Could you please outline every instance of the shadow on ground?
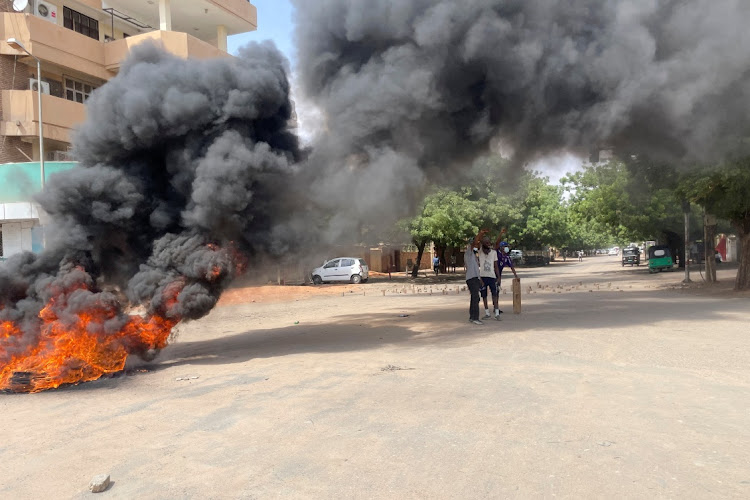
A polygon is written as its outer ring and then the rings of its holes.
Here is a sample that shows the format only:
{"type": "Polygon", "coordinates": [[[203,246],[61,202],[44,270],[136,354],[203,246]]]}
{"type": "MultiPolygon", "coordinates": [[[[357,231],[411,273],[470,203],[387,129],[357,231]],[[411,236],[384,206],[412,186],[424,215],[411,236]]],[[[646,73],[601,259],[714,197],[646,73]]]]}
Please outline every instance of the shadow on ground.
{"type": "Polygon", "coordinates": [[[685,295],[678,292],[657,290],[629,292],[573,292],[535,297],[527,301],[522,315],[504,314],[500,323],[490,319],[481,327],[465,322],[466,308],[457,301],[455,305],[435,308],[435,304],[426,297],[423,306],[404,318],[392,313],[370,313],[342,315],[328,323],[293,326],[259,331],[251,330],[220,338],[199,341],[177,342],[165,349],[153,369],[184,364],[213,364],[240,363],[256,358],[279,357],[301,353],[331,353],[368,350],[386,346],[433,345],[444,348],[460,347],[487,336],[523,332],[555,333],[588,331],[593,336],[601,329],[657,327],[661,321],[694,319],[705,322],[724,318],[727,313],[747,313],[747,299],[718,299],[685,295]]]}

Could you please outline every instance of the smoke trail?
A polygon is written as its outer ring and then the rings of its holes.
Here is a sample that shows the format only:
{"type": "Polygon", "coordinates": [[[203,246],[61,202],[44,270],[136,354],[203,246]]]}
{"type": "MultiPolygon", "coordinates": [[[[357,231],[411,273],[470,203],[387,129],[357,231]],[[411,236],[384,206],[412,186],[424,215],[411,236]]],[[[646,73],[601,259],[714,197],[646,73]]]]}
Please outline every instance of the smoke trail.
{"type": "MultiPolygon", "coordinates": [[[[10,259],[0,270],[0,389],[9,383],[12,369],[38,370],[33,360],[40,354],[49,358],[62,350],[60,336],[78,331],[79,341],[105,345],[118,338],[110,350],[122,353],[162,347],[172,326],[181,319],[198,319],[215,305],[222,290],[244,266],[246,257],[284,243],[274,230],[288,212],[283,188],[290,180],[292,164],[300,158],[296,137],[286,129],[291,113],[286,59],[271,45],[252,45],[242,50],[236,60],[187,61],[166,54],[153,46],[137,46],[117,76],[96,91],[87,104],[88,118],[74,136],[75,154],[81,166],[52,179],[38,199],[56,231],[42,255],[23,254],[10,259]],[[142,322],[124,314],[128,306],[145,306],[146,316],[142,322]],[[152,327],[160,330],[158,341],[142,333],[152,327]],[[143,336],[135,344],[127,329],[143,336]]],[[[87,371],[82,366],[101,363],[99,353],[96,361],[75,359],[68,368],[59,370],[64,383],[69,371],[87,371]]],[[[116,368],[125,359],[120,355],[112,365],[116,368]]],[[[86,349],[75,347],[73,358],[86,349]]]]}
{"type": "Polygon", "coordinates": [[[750,34],[745,25],[750,16],[750,3],[742,0],[473,0],[458,2],[451,0],[324,0],[313,2],[296,0],[299,71],[304,93],[320,106],[327,118],[326,163],[355,154],[375,155],[395,151],[422,170],[436,167],[447,171],[486,151],[495,138],[511,148],[518,164],[561,151],[584,153],[602,144],[672,161],[710,161],[740,146],[741,138],[747,135],[750,98],[750,34]]]}

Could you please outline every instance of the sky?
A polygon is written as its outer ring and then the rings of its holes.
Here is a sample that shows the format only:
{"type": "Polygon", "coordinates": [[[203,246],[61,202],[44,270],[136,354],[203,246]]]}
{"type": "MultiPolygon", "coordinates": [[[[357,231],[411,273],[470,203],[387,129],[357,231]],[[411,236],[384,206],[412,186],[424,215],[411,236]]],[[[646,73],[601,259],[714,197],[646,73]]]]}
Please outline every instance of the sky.
{"type": "MultiPolygon", "coordinates": [[[[272,40],[291,62],[292,70],[291,80],[294,94],[294,71],[296,56],[294,45],[294,21],[295,10],[289,0],[251,0],[257,8],[258,20],[258,27],[257,31],[231,36],[228,40],[229,53],[236,54],[239,48],[249,42],[254,41],[272,40]]],[[[561,177],[567,173],[580,169],[583,160],[571,155],[564,154],[556,157],[545,158],[529,166],[533,170],[538,170],[549,177],[551,182],[558,183],[561,177]]],[[[314,128],[322,121],[317,109],[310,103],[301,102],[297,97],[295,101],[300,126],[298,132],[304,142],[309,143],[314,136],[314,128]]]]}
{"type": "Polygon", "coordinates": [[[257,31],[231,36],[228,40],[228,49],[230,53],[236,54],[239,47],[251,41],[273,40],[278,48],[289,58],[293,66],[295,53],[293,43],[294,9],[289,0],[253,0],[252,2],[257,8],[258,27],[257,31]]]}

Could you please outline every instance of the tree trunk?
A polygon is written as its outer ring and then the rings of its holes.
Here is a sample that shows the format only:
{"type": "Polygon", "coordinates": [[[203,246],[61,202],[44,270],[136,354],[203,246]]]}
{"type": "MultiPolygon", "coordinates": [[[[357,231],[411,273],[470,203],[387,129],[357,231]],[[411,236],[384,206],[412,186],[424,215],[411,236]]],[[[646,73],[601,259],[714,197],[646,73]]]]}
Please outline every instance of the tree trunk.
{"type": "Polygon", "coordinates": [[[442,246],[440,252],[440,263],[441,273],[445,273],[447,272],[448,264],[445,258],[445,253],[447,246],[442,246]]]}
{"type": "Polygon", "coordinates": [[[422,259],[425,247],[426,247],[427,241],[423,241],[421,242],[414,242],[417,244],[418,250],[416,261],[413,267],[411,275],[415,278],[417,277],[420,269],[421,259],[422,259]]]}
{"type": "MultiPolygon", "coordinates": [[[[740,246],[738,254],[739,258],[739,266],[736,277],[735,284],[735,290],[745,290],[750,289],[750,231],[747,231],[746,228],[738,224],[738,245],[740,246]]],[[[750,226],[750,217],[745,225],[750,226]]]]}
{"type": "Polygon", "coordinates": [[[677,233],[670,231],[663,231],[662,234],[666,240],[666,244],[669,248],[674,260],[679,264],[679,268],[684,268],[685,264],[684,259],[684,247],[683,238],[677,233]]]}
{"type": "Polygon", "coordinates": [[[706,281],[712,284],[717,282],[716,275],[715,247],[716,221],[715,217],[708,214],[705,215],[704,241],[705,269],[706,281]]]}

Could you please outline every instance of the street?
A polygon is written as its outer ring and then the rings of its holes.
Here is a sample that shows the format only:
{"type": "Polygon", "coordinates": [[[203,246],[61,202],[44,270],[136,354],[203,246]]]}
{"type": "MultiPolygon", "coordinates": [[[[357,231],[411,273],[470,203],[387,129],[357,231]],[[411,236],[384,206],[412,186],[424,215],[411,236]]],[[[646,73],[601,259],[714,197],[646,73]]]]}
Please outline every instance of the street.
{"type": "Polygon", "coordinates": [[[206,318],[179,326],[175,340],[152,363],[132,362],[124,375],[37,394],[1,394],[0,498],[89,498],[88,481],[97,474],[110,473],[113,483],[101,498],[674,498],[740,498],[750,496],[750,350],[747,340],[748,295],[729,291],[735,270],[719,266],[720,285],[714,292],[698,287],[681,287],[682,271],[650,275],[645,268],[620,267],[619,257],[602,256],[522,270],[523,313],[512,315],[509,274],[501,296],[502,321],[489,320],[482,326],[468,324],[469,297],[460,280],[387,281],[387,277],[367,284],[233,289],[206,318]]]}

